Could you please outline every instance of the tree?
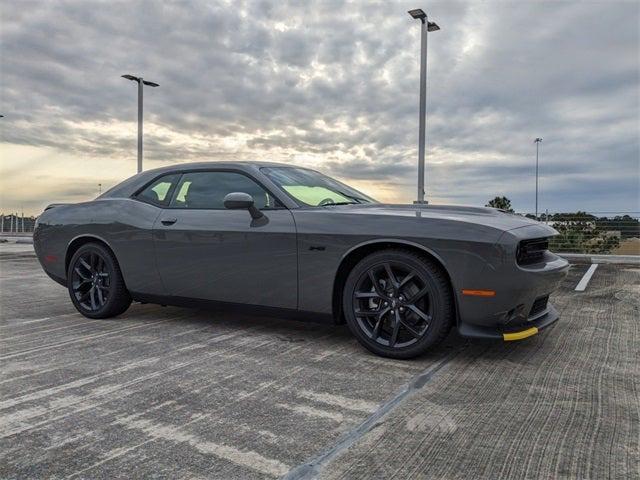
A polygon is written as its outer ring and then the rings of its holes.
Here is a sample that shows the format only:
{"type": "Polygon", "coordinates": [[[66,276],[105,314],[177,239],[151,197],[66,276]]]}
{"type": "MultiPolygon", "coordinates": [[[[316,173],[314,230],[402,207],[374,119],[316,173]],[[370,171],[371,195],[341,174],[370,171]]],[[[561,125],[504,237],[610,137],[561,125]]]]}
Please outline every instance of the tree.
{"type": "Polygon", "coordinates": [[[504,196],[500,197],[496,196],[494,199],[490,200],[485,206],[495,208],[506,211],[512,213],[515,211],[512,209],[510,200],[504,196]]]}

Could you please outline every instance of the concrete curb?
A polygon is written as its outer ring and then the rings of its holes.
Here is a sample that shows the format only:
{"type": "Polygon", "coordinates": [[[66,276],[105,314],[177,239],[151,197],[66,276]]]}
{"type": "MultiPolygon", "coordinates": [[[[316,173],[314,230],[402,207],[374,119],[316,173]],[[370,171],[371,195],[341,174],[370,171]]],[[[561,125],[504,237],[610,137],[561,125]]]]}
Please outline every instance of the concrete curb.
{"type": "Polygon", "coordinates": [[[566,259],[572,263],[611,264],[617,264],[640,265],[640,256],[632,255],[607,255],[585,254],[558,253],[558,255],[566,259]]]}
{"type": "Polygon", "coordinates": [[[25,237],[19,236],[14,237],[10,236],[0,236],[0,243],[21,244],[33,244],[33,238],[31,237],[23,236],[25,237]]]}

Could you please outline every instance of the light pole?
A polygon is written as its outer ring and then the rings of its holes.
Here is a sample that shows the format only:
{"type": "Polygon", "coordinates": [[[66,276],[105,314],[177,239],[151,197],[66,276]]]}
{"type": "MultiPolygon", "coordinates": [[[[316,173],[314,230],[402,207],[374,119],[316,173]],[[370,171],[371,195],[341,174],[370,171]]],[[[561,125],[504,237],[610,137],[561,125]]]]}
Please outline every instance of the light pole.
{"type": "Polygon", "coordinates": [[[418,182],[417,201],[413,202],[418,204],[425,203],[429,203],[424,200],[425,194],[424,184],[425,176],[425,139],[426,117],[426,95],[427,51],[427,38],[428,32],[440,30],[440,28],[436,23],[428,21],[426,13],[421,9],[415,9],[408,12],[412,18],[421,20],[421,51],[420,76],[419,124],[418,169],[418,182]]]}
{"type": "Polygon", "coordinates": [[[122,77],[132,81],[136,81],[138,84],[138,142],[137,171],[139,174],[142,170],[143,146],[143,141],[142,137],[143,133],[143,85],[147,85],[153,87],[158,87],[159,84],[145,80],[141,77],[137,77],[132,75],[126,74],[128,75],[122,75],[122,77]]]}
{"type": "Polygon", "coordinates": [[[537,137],[534,141],[536,145],[536,179],[535,206],[535,215],[537,220],[538,214],[538,186],[539,180],[538,182],[539,162],[539,145],[542,141],[543,139],[541,137],[537,137]]]}

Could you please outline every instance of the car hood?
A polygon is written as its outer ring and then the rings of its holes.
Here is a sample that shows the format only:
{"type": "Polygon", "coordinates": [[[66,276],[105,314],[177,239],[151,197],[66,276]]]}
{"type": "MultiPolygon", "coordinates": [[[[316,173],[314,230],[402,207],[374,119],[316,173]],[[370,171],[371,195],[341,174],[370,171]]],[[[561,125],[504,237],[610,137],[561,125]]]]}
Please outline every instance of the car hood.
{"type": "Polygon", "coordinates": [[[359,205],[326,206],[337,212],[373,215],[408,217],[439,220],[447,220],[482,225],[504,231],[535,225],[543,225],[541,223],[523,216],[510,213],[493,208],[446,205],[387,204],[357,204],[359,205]]]}

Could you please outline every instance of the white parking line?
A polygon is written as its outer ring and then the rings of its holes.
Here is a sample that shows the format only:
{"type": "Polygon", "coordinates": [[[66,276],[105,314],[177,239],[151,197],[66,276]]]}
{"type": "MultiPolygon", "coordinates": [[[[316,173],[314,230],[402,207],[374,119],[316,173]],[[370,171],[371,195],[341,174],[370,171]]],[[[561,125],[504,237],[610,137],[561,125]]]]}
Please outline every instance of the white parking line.
{"type": "Polygon", "coordinates": [[[413,395],[423,387],[428,382],[444,367],[470,344],[465,343],[462,347],[454,350],[422,372],[412,378],[409,383],[404,385],[394,396],[381,405],[366,419],[352,430],[345,433],[334,445],[306,463],[299,465],[288,472],[281,480],[309,480],[318,478],[323,468],[340,454],[348,449],[374,428],[380,425],[389,414],[405,399],[413,395]]]}
{"type": "Polygon", "coordinates": [[[581,279],[575,288],[575,291],[585,291],[586,288],[589,282],[598,266],[598,264],[592,264],[581,279]]]}

